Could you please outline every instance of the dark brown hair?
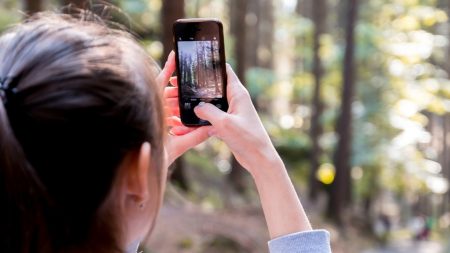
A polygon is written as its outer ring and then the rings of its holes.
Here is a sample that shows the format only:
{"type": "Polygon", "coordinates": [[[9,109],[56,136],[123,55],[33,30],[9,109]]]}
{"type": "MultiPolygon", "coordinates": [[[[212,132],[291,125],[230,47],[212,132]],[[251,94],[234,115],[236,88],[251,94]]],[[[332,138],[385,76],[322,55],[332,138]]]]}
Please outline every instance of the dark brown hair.
{"type": "Polygon", "coordinates": [[[121,163],[127,155],[139,149],[142,143],[147,141],[151,144],[152,170],[160,170],[163,165],[163,112],[160,91],[155,82],[157,67],[132,37],[126,33],[112,29],[91,20],[98,19],[92,14],[85,12],[76,17],[61,14],[41,13],[14,27],[0,37],[0,80],[5,90],[0,107],[0,251],[8,252],[122,252],[119,243],[120,227],[115,221],[117,211],[112,208],[101,208],[111,190],[121,163]]]}

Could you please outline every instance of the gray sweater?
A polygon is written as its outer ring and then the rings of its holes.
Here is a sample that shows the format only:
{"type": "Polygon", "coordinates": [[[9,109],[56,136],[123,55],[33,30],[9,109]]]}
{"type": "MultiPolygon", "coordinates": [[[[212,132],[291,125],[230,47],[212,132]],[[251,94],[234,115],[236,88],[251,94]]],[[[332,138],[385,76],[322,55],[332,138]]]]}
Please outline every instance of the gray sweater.
{"type": "MultiPolygon", "coordinates": [[[[270,253],[331,253],[330,242],[330,237],[329,233],[325,230],[315,230],[311,231],[301,232],[290,234],[276,238],[268,242],[269,248],[270,253]]],[[[139,245],[139,242],[131,244],[127,251],[127,252],[132,253],[136,253],[139,245]]]]}
{"type": "Polygon", "coordinates": [[[270,253],[331,253],[330,242],[330,237],[329,233],[325,230],[315,230],[311,231],[301,232],[290,234],[276,238],[268,242],[269,248],[270,253]]]}

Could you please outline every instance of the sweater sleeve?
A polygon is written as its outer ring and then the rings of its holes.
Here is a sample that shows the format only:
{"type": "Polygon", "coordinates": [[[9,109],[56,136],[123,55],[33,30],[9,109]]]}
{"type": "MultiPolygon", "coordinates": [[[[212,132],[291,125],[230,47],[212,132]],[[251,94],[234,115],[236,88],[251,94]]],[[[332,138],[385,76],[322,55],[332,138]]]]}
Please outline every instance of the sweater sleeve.
{"type": "Polygon", "coordinates": [[[314,231],[309,231],[294,233],[279,237],[269,241],[268,244],[270,253],[331,253],[330,242],[330,236],[328,231],[324,230],[312,230],[314,231]]]}

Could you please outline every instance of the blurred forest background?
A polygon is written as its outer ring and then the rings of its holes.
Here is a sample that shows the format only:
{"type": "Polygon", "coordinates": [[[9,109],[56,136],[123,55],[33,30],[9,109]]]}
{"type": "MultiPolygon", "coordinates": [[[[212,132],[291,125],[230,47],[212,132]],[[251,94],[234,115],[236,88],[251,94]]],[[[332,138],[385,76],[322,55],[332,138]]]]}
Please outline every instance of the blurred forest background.
{"type": "MultiPolygon", "coordinates": [[[[171,28],[173,20],[183,17],[216,17],[224,21],[227,59],[249,90],[261,117],[285,163],[315,228],[326,228],[331,232],[333,252],[383,252],[450,252],[450,195],[449,190],[450,166],[450,1],[440,0],[147,0],[112,0],[108,2],[120,8],[104,7],[100,1],[70,0],[0,0],[0,32],[22,19],[25,15],[44,10],[58,10],[67,4],[88,8],[125,26],[136,34],[151,56],[162,64],[172,48],[171,28]]],[[[252,180],[230,155],[225,145],[217,140],[211,140],[186,154],[176,162],[159,221],[149,242],[142,246],[147,253],[187,252],[267,252],[268,235],[252,180]]]]}

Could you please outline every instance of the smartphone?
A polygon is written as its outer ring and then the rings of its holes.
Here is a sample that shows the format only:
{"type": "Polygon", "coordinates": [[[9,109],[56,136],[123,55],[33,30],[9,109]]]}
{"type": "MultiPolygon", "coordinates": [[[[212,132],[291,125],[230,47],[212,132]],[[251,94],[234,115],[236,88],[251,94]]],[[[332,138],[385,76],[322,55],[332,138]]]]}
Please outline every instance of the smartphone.
{"type": "Polygon", "coordinates": [[[226,112],[228,108],[226,92],[227,79],[223,29],[222,23],[216,19],[178,19],[173,26],[174,45],[176,56],[178,83],[180,117],[183,124],[187,126],[194,126],[209,125],[209,122],[198,118],[195,114],[193,110],[200,102],[207,102],[226,112]]]}

